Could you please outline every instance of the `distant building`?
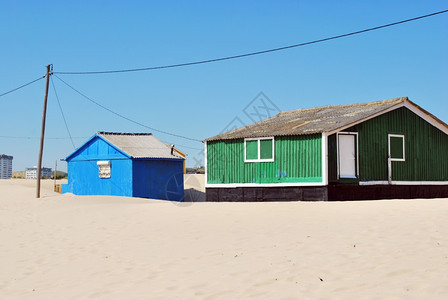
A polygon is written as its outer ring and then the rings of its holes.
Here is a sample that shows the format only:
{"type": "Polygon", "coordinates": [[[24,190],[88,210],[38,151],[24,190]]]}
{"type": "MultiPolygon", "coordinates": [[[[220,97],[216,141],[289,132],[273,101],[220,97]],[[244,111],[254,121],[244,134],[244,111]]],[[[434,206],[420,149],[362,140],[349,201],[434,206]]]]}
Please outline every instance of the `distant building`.
{"type": "Polygon", "coordinates": [[[11,179],[12,177],[12,164],[13,156],[9,156],[4,154],[0,154],[0,179],[11,179]]]}
{"type": "MultiPolygon", "coordinates": [[[[37,179],[37,167],[33,167],[31,168],[27,168],[26,171],[26,179],[37,179]]],[[[41,178],[43,179],[47,179],[51,178],[51,174],[52,170],[53,169],[49,168],[42,167],[41,170],[41,178]]]]}

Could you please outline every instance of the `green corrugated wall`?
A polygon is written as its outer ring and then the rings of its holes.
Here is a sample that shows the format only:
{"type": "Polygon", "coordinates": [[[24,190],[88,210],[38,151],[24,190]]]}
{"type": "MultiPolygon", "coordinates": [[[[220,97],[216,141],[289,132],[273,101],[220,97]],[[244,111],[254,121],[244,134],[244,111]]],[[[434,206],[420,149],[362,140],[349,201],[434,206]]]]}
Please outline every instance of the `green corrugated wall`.
{"type": "MultiPolygon", "coordinates": [[[[392,162],[392,180],[397,181],[448,181],[448,135],[439,130],[408,109],[403,107],[344,130],[344,132],[358,132],[359,152],[359,176],[361,181],[388,181],[388,134],[400,134],[405,136],[405,162],[398,161],[392,162]]],[[[334,182],[337,178],[336,145],[336,134],[329,136],[328,140],[329,150],[329,180],[334,182]]]]}
{"type": "Polygon", "coordinates": [[[281,183],[304,182],[322,182],[322,160],[321,155],[322,149],[321,138],[321,134],[315,134],[312,135],[275,137],[275,153],[274,162],[244,162],[244,139],[216,141],[207,142],[207,184],[248,183],[281,183]]]}
{"type": "Polygon", "coordinates": [[[329,182],[335,182],[338,180],[337,175],[337,151],[336,134],[333,134],[327,137],[328,157],[328,178],[329,182]]]}

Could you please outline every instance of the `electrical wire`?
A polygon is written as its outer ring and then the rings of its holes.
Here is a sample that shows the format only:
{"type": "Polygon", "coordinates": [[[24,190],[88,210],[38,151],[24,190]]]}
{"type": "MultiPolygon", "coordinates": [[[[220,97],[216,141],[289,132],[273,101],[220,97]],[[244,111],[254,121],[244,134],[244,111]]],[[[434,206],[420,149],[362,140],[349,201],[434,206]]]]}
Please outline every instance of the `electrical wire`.
{"type": "MultiPolygon", "coordinates": [[[[29,139],[27,140],[36,139],[40,139],[40,137],[34,136],[8,136],[0,135],[0,138],[11,139],[29,139]]],[[[75,137],[69,136],[71,137],[45,137],[46,140],[63,140],[72,139],[70,140],[77,139],[81,139],[85,140],[91,137],[75,137]]],[[[178,147],[180,148],[184,148],[201,151],[204,151],[204,149],[187,146],[182,144],[174,143],[165,143],[168,144],[175,144],[176,148],[178,147]]],[[[73,145],[73,140],[72,143],[73,145]]]]}
{"type": "Polygon", "coordinates": [[[8,94],[18,90],[27,86],[42,79],[46,77],[46,75],[43,76],[38,78],[32,81],[22,85],[16,88],[1,94],[0,93],[0,97],[1,97],[8,94]]]}
{"type": "Polygon", "coordinates": [[[53,75],[70,88],[83,97],[94,104],[106,110],[115,115],[133,123],[143,127],[157,132],[176,137],[181,138],[188,140],[202,143],[202,141],[201,140],[188,137],[176,134],[150,127],[141,123],[131,119],[123,115],[113,111],[112,110],[97,102],[87,96],[78,90],[73,87],[58,76],[57,75],[53,75]]]}
{"type": "Polygon", "coordinates": [[[173,143],[169,143],[171,144],[175,144],[176,148],[178,147],[181,148],[185,148],[194,150],[203,151],[204,151],[204,149],[196,148],[188,146],[186,146],[181,144],[173,143]]]}
{"type": "Polygon", "coordinates": [[[63,111],[60,102],[55,86],[52,78],[50,77],[53,88],[58,104],[63,120],[68,133],[70,139],[74,149],[76,149],[76,147],[75,145],[72,137],[63,111]]]}
{"type": "MultiPolygon", "coordinates": [[[[24,136],[5,136],[1,135],[0,138],[17,139],[40,139],[40,137],[24,136]]],[[[56,140],[60,140],[69,139],[68,137],[45,137],[46,141],[48,139],[56,140]]],[[[87,137],[70,137],[73,139],[85,139],[89,137],[87,137]]]]}
{"type": "Polygon", "coordinates": [[[122,73],[129,72],[146,71],[162,69],[181,67],[210,63],[234,59],[252,56],[274,52],[319,43],[337,39],[350,36],[368,32],[385,28],[421,19],[430,17],[448,12],[448,10],[444,10],[429,14],[404,20],[370,28],[353,32],[316,40],[282,47],[265,50],[243,54],[219,58],[184,63],[168,65],[150,67],[130,69],[100,71],[69,72],[52,72],[55,74],[80,75],[106,74],[113,73],[122,73]]]}

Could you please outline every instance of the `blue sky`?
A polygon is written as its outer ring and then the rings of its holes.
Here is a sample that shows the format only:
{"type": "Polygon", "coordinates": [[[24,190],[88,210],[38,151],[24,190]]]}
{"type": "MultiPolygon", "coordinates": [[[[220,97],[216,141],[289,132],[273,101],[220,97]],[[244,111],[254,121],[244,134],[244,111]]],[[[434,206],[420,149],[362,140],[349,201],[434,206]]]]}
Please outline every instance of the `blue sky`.
{"type": "MultiPolygon", "coordinates": [[[[57,75],[62,79],[95,101],[122,115],[150,127],[201,140],[214,135],[237,124],[248,124],[252,122],[246,106],[257,106],[260,100],[254,98],[262,91],[280,111],[334,104],[366,102],[406,96],[448,124],[448,13],[429,18],[372,32],[313,45],[245,58],[194,66],[142,72],[96,75],[57,75]]],[[[447,9],[448,3],[444,1],[224,1],[220,2],[202,1],[79,1],[68,3],[57,1],[15,1],[3,0],[0,4],[0,94],[44,75],[46,64],[53,64],[55,72],[113,70],[167,65],[241,54],[305,42],[368,28],[447,9]]],[[[13,171],[22,170],[37,164],[45,79],[0,98],[1,111],[0,124],[0,152],[14,156],[13,171]]],[[[53,81],[74,143],[77,148],[97,131],[132,132],[151,132],[165,142],[174,144],[188,154],[187,166],[194,166],[201,158],[202,143],[162,134],[118,117],[84,99],[53,76],[53,81]]],[[[64,158],[74,151],[53,89],[50,85],[43,165],[52,168],[56,159],[64,158]]],[[[66,164],[59,161],[59,168],[66,170],[66,164]]]]}

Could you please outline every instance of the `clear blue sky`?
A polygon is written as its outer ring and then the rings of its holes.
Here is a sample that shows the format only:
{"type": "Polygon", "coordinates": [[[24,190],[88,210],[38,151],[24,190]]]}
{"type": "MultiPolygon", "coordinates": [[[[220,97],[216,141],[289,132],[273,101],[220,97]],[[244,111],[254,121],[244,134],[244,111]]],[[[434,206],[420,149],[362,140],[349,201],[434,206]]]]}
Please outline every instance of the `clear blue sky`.
{"type": "MultiPolygon", "coordinates": [[[[82,1],[17,1],[3,0],[0,4],[0,94],[45,74],[45,65],[54,64],[54,71],[90,71],[147,67],[223,57],[299,43],[346,33],[448,9],[448,1],[245,1],[82,1]]],[[[245,125],[251,122],[242,110],[262,91],[281,111],[333,104],[366,102],[405,96],[448,123],[448,13],[364,34],[318,44],[240,59],[186,67],[142,72],[100,75],[58,75],[69,84],[108,108],[145,125],[201,140],[219,133],[236,118],[245,125]]],[[[37,164],[45,79],[0,98],[0,152],[14,156],[13,170],[18,171],[37,164]]],[[[152,132],[150,130],[120,118],[90,103],[53,77],[54,82],[74,143],[77,148],[97,131],[134,132],[152,132]]],[[[43,166],[54,168],[54,160],[64,158],[74,151],[62,118],[54,92],[50,85],[43,166]]],[[[187,165],[192,166],[201,155],[202,144],[152,131],[156,137],[185,151],[188,155],[187,165]]],[[[59,168],[66,170],[65,162],[59,162],[59,168]]]]}

